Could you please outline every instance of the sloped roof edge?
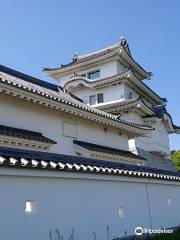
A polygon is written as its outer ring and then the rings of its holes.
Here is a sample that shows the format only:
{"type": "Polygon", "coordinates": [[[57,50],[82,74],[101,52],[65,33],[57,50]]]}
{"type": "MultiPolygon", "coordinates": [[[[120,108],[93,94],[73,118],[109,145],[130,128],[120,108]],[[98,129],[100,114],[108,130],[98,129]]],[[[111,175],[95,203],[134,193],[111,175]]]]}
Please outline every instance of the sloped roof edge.
{"type": "Polygon", "coordinates": [[[13,169],[18,168],[19,170],[24,169],[35,170],[58,171],[59,173],[62,171],[74,172],[88,174],[101,174],[121,176],[156,179],[159,180],[173,181],[180,182],[180,173],[176,172],[146,167],[114,162],[94,159],[74,156],[51,153],[35,151],[27,150],[14,149],[10,148],[0,147],[0,167],[13,169]]]}

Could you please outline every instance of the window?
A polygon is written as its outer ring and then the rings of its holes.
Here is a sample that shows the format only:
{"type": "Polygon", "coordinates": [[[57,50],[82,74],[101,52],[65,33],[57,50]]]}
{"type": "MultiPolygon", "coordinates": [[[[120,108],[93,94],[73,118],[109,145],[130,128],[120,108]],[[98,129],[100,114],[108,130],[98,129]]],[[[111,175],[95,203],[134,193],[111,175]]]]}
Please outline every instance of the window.
{"type": "Polygon", "coordinates": [[[92,105],[96,104],[96,95],[92,95],[91,97],[90,95],[90,105],[92,105]]]}
{"type": "Polygon", "coordinates": [[[132,92],[129,92],[128,95],[128,99],[132,99],[133,97],[133,96],[132,92]]]}
{"type": "Polygon", "coordinates": [[[29,200],[25,202],[25,212],[26,214],[30,214],[35,213],[36,208],[36,204],[35,200],[29,200]]]}
{"type": "Polygon", "coordinates": [[[104,100],[103,93],[102,93],[95,95],[91,95],[89,98],[90,105],[98,104],[104,102],[104,100]]]}
{"type": "Polygon", "coordinates": [[[88,75],[88,79],[95,79],[100,77],[100,70],[96,70],[96,71],[89,72],[88,75]]]}
{"type": "Polygon", "coordinates": [[[124,216],[125,218],[125,211],[123,207],[119,207],[118,209],[118,213],[119,217],[123,218],[124,216]]]}
{"type": "Polygon", "coordinates": [[[103,93],[97,95],[98,101],[96,102],[100,103],[103,103],[104,101],[103,97],[103,93]]]}

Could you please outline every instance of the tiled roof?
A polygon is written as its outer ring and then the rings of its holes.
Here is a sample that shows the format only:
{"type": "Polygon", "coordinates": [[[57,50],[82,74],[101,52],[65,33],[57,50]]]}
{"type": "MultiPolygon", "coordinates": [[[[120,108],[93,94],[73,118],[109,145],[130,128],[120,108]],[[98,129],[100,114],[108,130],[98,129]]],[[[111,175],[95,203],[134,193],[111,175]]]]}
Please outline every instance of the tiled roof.
{"type": "Polygon", "coordinates": [[[167,112],[166,105],[165,104],[161,105],[153,106],[152,109],[156,114],[157,117],[162,118],[163,118],[164,114],[166,114],[170,117],[172,125],[173,129],[174,127],[175,132],[179,130],[180,130],[180,126],[176,126],[173,122],[171,115],[167,112]]]}
{"type": "MultiPolygon", "coordinates": [[[[35,84],[47,89],[52,90],[56,92],[59,92],[60,88],[63,92],[63,88],[60,86],[47,82],[31,76],[15,70],[2,65],[0,65],[0,72],[2,72],[10,75],[23,80],[30,83],[35,84]]],[[[82,100],[76,96],[75,96],[67,91],[66,90],[66,94],[71,96],[73,98],[77,100],[82,102],[82,100]]]]}
{"type": "Polygon", "coordinates": [[[45,170],[60,171],[58,172],[64,171],[81,173],[102,174],[121,176],[133,177],[144,178],[149,178],[161,180],[176,181],[180,182],[180,173],[176,172],[157,169],[146,167],[126,164],[108,161],[87,158],[74,156],[51,153],[26,150],[14,149],[10,148],[0,147],[0,167],[15,168],[22,169],[45,170]]]}
{"type": "Polygon", "coordinates": [[[132,70],[126,70],[122,72],[115,75],[104,78],[103,78],[96,80],[89,80],[83,77],[79,76],[74,77],[67,82],[64,86],[65,89],[68,89],[69,86],[73,85],[73,83],[78,83],[78,82],[83,84],[83,83],[87,86],[92,88],[92,87],[96,88],[103,87],[107,84],[110,84],[122,82],[125,79],[127,79],[129,74],[135,77],[136,80],[138,84],[143,87],[143,86],[155,96],[161,100],[161,101],[165,102],[167,101],[166,98],[163,98],[161,97],[157,94],[146,84],[142,81],[141,81],[137,78],[135,76],[132,70]]]}
{"type": "Polygon", "coordinates": [[[43,142],[48,143],[55,144],[57,143],[53,140],[46,137],[42,135],[42,133],[31,131],[23,129],[16,128],[2,125],[0,125],[0,135],[8,136],[13,137],[17,137],[19,138],[31,140],[43,142]]]}
{"type": "Polygon", "coordinates": [[[51,87],[48,88],[47,86],[51,86],[51,84],[46,86],[46,82],[40,80],[40,82],[33,79],[33,82],[25,79],[23,74],[22,73],[22,77],[20,73],[16,77],[13,71],[15,71],[14,70],[4,67],[3,69],[3,66],[0,70],[0,82],[1,82],[7,85],[13,86],[14,88],[18,88],[23,90],[24,91],[30,92],[36,95],[39,95],[47,99],[53,100],[72,107],[78,109],[91,113],[94,115],[99,116],[103,118],[108,119],[111,121],[115,121],[117,123],[127,125],[136,128],[144,130],[153,130],[153,128],[148,125],[143,125],[136,123],[134,123],[119,119],[116,117],[112,115],[93,108],[79,101],[67,94],[61,89],[59,88],[53,91],[51,87]],[[45,86],[42,85],[44,84],[45,86]]]}
{"type": "Polygon", "coordinates": [[[84,62],[100,57],[111,53],[118,52],[117,50],[119,50],[120,45],[119,43],[114,45],[113,45],[109,47],[92,53],[76,57],[78,58],[73,60],[70,63],[66,64],[61,64],[61,66],[56,68],[44,68],[43,71],[52,71],[57,70],[59,69],[68,67],[74,65],[84,62]]]}
{"type": "Polygon", "coordinates": [[[101,145],[94,144],[82,141],[77,140],[73,140],[73,143],[77,145],[87,149],[91,151],[101,152],[106,153],[117,155],[120,155],[126,157],[137,159],[144,161],[146,160],[146,159],[138,155],[136,155],[132,153],[129,151],[127,151],[115,148],[105,146],[101,145]]]}
{"type": "Polygon", "coordinates": [[[0,72],[6,73],[17,78],[22,79],[27,82],[38,85],[44,88],[45,88],[58,92],[60,87],[54,84],[47,82],[41,80],[25,74],[15,70],[2,65],[0,65],[0,72]]]}
{"type": "Polygon", "coordinates": [[[96,107],[99,109],[104,109],[102,110],[110,109],[116,107],[120,107],[127,106],[134,103],[137,103],[142,99],[139,97],[136,98],[127,100],[122,100],[106,103],[108,104],[103,104],[96,107]]]}
{"type": "Polygon", "coordinates": [[[105,104],[99,104],[96,106],[92,106],[102,111],[104,111],[112,114],[121,116],[124,112],[136,110],[142,114],[142,116],[155,116],[155,112],[152,110],[151,106],[147,105],[141,97],[137,97],[129,100],[122,100],[109,102],[105,104]]]}
{"type": "Polygon", "coordinates": [[[180,130],[180,126],[175,125],[173,124],[174,129],[179,130],[180,130]]]}
{"type": "Polygon", "coordinates": [[[153,111],[155,112],[157,117],[162,118],[165,113],[167,113],[166,106],[165,104],[162,105],[152,106],[153,111]]]}
{"type": "Polygon", "coordinates": [[[134,63],[134,65],[135,65],[145,73],[144,78],[141,79],[143,79],[147,77],[149,78],[153,75],[152,74],[151,72],[146,72],[133,58],[129,49],[129,47],[126,40],[124,39],[118,43],[106,48],[100,50],[95,52],[90,53],[85,55],[79,56],[76,53],[75,55],[70,63],[66,64],[61,64],[59,67],[55,68],[43,68],[43,71],[48,73],[49,72],[57,71],[60,70],[60,71],[66,68],[74,67],[75,66],[79,64],[79,66],[82,64],[90,62],[93,60],[98,60],[98,58],[111,57],[120,53],[120,51],[122,48],[127,55],[130,61],[134,63]]]}
{"type": "Polygon", "coordinates": [[[122,100],[106,103],[108,104],[102,104],[97,106],[96,108],[100,110],[106,111],[107,110],[115,109],[116,108],[120,108],[124,109],[124,107],[127,107],[132,105],[132,107],[134,107],[139,103],[143,103],[144,107],[145,105],[153,114],[153,110],[148,106],[147,105],[143,100],[141,97],[136,97],[138,98],[134,98],[129,100],[122,100]]]}
{"type": "Polygon", "coordinates": [[[161,157],[150,152],[140,148],[137,148],[137,153],[143,157],[147,159],[146,160],[144,163],[144,166],[150,167],[158,169],[162,169],[170,171],[176,171],[175,166],[173,164],[172,160],[167,157],[161,157]]]}
{"type": "Polygon", "coordinates": [[[88,85],[92,87],[93,86],[97,87],[98,86],[102,86],[107,83],[110,82],[122,79],[127,75],[128,71],[129,70],[126,70],[122,72],[112,76],[108,77],[95,80],[93,80],[93,81],[83,77],[79,76],[75,76],[70,79],[64,86],[64,88],[67,88],[68,85],[70,85],[75,82],[80,81],[87,83],[88,85]]]}

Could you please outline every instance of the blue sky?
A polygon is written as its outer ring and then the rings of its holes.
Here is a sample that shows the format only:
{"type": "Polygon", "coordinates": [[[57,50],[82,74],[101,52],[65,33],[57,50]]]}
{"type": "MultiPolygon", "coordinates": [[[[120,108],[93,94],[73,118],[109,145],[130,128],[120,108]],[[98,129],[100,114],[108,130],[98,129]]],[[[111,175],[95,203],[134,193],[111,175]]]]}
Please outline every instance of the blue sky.
{"type": "MultiPolygon", "coordinates": [[[[0,40],[0,63],[15,69],[45,80],[51,81],[48,77],[44,76],[41,70],[43,66],[48,67],[56,67],[71,60],[74,50],[80,54],[84,54],[112,44],[118,42],[122,33],[127,38],[130,48],[135,59],[146,69],[154,74],[153,79],[145,82],[161,96],[168,98],[168,110],[172,115],[174,122],[180,125],[180,77],[179,73],[180,65],[180,1],[176,0],[150,0],[146,1],[142,0],[93,0],[89,1],[85,0],[33,0],[29,1],[19,0],[0,0],[1,7],[0,22],[1,29],[0,40]]],[[[176,135],[171,135],[170,139],[171,149],[180,149],[180,136],[176,135]]]]}

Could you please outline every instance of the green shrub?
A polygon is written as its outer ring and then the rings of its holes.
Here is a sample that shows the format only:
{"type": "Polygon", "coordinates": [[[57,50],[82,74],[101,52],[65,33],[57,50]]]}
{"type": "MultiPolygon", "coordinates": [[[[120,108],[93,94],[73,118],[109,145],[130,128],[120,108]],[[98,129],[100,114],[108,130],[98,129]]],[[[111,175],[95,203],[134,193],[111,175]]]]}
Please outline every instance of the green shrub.
{"type": "Polygon", "coordinates": [[[176,170],[180,171],[180,150],[174,150],[172,151],[171,152],[171,156],[174,166],[175,164],[176,170]]]}

